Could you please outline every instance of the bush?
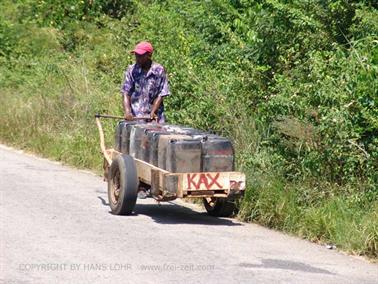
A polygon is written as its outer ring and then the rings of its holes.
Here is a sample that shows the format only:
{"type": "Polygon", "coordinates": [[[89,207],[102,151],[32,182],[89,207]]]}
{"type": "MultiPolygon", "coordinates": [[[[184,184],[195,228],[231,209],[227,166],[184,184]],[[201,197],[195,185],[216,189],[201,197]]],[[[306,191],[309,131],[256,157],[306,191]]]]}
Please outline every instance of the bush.
{"type": "MultiPolygon", "coordinates": [[[[0,102],[2,106],[0,132],[1,141],[30,149],[77,166],[100,169],[102,158],[98,155],[97,131],[92,123],[95,112],[122,113],[119,91],[123,78],[123,72],[133,59],[129,52],[138,41],[150,40],[155,48],[154,59],[166,67],[170,81],[172,96],[165,100],[168,119],[173,123],[185,124],[229,136],[235,143],[237,168],[247,173],[248,189],[240,210],[241,218],[304,236],[310,239],[336,243],[348,250],[375,257],[377,252],[376,205],[378,194],[378,142],[377,73],[378,59],[377,36],[377,1],[279,1],[275,0],[253,1],[127,1],[23,1],[17,4],[7,0],[0,3],[0,102]]],[[[106,122],[108,144],[112,142],[113,123],[106,122]]]]}

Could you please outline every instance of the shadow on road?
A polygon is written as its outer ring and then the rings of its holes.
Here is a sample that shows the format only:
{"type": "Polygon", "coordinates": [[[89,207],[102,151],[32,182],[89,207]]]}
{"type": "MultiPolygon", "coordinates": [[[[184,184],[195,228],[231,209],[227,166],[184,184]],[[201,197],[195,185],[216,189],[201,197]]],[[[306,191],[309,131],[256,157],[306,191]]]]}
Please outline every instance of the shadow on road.
{"type": "Polygon", "coordinates": [[[145,215],[151,217],[155,222],[163,224],[185,224],[208,225],[233,226],[242,226],[242,224],[238,222],[228,218],[218,218],[210,216],[206,213],[197,212],[187,207],[181,206],[170,202],[163,204],[159,205],[151,204],[137,204],[134,211],[135,212],[135,216],[140,215],[145,215]]]}
{"type": "Polygon", "coordinates": [[[239,266],[245,268],[254,268],[277,269],[297,271],[298,271],[310,273],[317,273],[333,275],[335,274],[331,272],[330,271],[312,266],[305,263],[292,261],[288,260],[272,259],[261,259],[261,264],[244,263],[240,263],[239,266]]]}
{"type": "Polygon", "coordinates": [[[99,196],[96,197],[101,200],[102,205],[107,206],[109,206],[109,203],[103,198],[99,196]]]}
{"type": "MultiPolygon", "coordinates": [[[[156,223],[165,224],[184,224],[207,225],[230,226],[242,226],[243,224],[238,222],[235,220],[227,218],[218,218],[210,216],[206,213],[199,212],[195,211],[190,208],[176,204],[172,202],[167,202],[159,205],[157,204],[136,204],[133,214],[130,216],[117,216],[124,218],[131,218],[135,217],[139,215],[145,215],[151,217],[156,223]]],[[[109,203],[102,196],[97,196],[103,206],[109,206],[109,203]]],[[[110,215],[112,213],[109,211],[110,215]]]]}

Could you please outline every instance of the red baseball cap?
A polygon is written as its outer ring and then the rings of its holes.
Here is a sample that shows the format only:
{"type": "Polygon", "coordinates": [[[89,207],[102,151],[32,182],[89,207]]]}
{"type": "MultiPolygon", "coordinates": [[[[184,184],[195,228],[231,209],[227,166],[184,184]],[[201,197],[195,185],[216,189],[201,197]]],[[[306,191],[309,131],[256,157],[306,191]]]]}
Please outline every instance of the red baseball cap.
{"type": "Polygon", "coordinates": [[[135,54],[142,55],[146,53],[146,52],[153,53],[153,48],[151,44],[152,43],[146,42],[141,42],[137,44],[132,52],[133,53],[137,53],[135,54]]]}

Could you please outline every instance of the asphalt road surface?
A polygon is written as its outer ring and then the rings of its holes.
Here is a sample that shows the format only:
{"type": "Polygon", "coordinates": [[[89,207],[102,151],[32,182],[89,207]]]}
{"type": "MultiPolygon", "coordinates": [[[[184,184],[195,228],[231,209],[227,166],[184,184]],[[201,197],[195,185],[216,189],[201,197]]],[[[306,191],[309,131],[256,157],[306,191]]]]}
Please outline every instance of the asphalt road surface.
{"type": "Polygon", "coordinates": [[[109,213],[106,186],[101,177],[28,155],[0,146],[0,180],[1,260],[0,283],[191,283],[378,283],[378,266],[360,258],[345,255],[339,252],[253,224],[241,223],[234,219],[209,217],[199,206],[178,201],[158,205],[152,199],[138,200],[134,216],[115,216],[109,213]]]}

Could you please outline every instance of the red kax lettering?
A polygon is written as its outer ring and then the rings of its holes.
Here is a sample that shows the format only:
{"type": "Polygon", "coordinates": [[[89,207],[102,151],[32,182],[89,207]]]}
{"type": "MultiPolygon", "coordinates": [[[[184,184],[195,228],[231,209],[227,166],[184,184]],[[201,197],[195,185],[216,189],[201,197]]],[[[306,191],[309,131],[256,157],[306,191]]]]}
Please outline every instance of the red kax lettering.
{"type": "Polygon", "coordinates": [[[203,173],[199,174],[187,174],[187,182],[188,190],[198,190],[203,186],[208,190],[212,189],[212,187],[214,187],[213,189],[222,189],[222,185],[218,182],[218,179],[220,175],[220,173],[216,173],[212,174],[208,173],[203,173]]]}

